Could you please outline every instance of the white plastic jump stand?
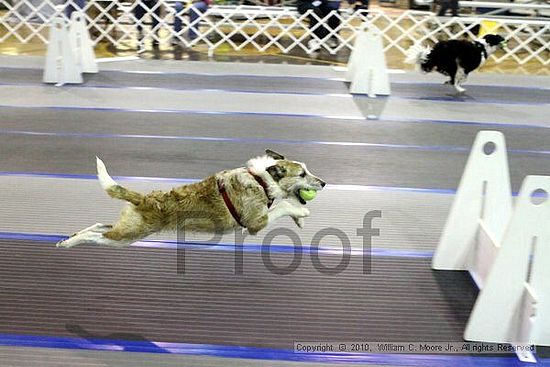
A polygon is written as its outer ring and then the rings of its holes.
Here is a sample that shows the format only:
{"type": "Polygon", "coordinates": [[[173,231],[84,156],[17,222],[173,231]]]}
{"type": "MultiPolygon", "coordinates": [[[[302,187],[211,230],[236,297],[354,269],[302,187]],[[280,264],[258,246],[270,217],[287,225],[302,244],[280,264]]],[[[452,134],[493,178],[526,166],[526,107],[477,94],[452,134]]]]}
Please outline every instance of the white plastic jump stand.
{"type": "Polygon", "coordinates": [[[69,37],[69,28],[62,17],[54,17],[51,22],[48,47],[47,49],[46,60],[43,77],[43,83],[54,83],[57,85],[61,85],[69,83],[78,84],[83,82],[82,76],[76,61],[71,45],[69,37]]]}
{"type": "Polygon", "coordinates": [[[550,278],[550,197],[550,176],[528,176],[523,182],[513,215],[502,240],[498,255],[473,308],[465,333],[465,339],[493,342],[509,343],[517,345],[533,345],[550,346],[550,288],[547,283],[550,278]]]}
{"type": "MultiPolygon", "coordinates": [[[[550,249],[539,245],[550,241],[550,229],[547,223],[550,219],[550,199],[536,206],[530,201],[532,193],[539,188],[550,194],[550,177],[528,176],[524,182],[515,209],[512,209],[512,199],[505,139],[502,133],[494,131],[481,131],[477,135],[468,159],[458,190],[432,263],[432,268],[442,270],[468,270],[479,288],[480,292],[464,333],[464,339],[483,342],[507,343],[517,347],[524,345],[550,345],[550,288],[543,288],[544,279],[550,278],[550,249]]],[[[515,349],[518,357],[522,362],[537,362],[530,350],[515,349]]]]}
{"type": "Polygon", "coordinates": [[[359,31],[356,38],[353,51],[350,56],[346,73],[345,80],[351,82],[350,93],[355,94],[366,94],[370,97],[374,98],[378,95],[390,95],[390,86],[383,47],[381,34],[376,30],[371,29],[367,31],[359,31]]]}
{"type": "Polygon", "coordinates": [[[360,45],[364,47],[365,41],[364,41],[366,30],[363,25],[361,29],[357,34],[354,44],[354,47],[351,52],[348,60],[347,67],[339,69],[335,68],[335,70],[340,71],[345,71],[344,80],[347,82],[352,82],[361,57],[360,45]]]}
{"type": "Polygon", "coordinates": [[[71,44],[79,70],[84,73],[98,73],[98,67],[95,59],[95,55],[93,45],[87,29],[84,14],[82,11],[74,11],[71,15],[69,34],[71,44]]]}
{"type": "Polygon", "coordinates": [[[494,131],[481,131],[477,135],[470,154],[438,246],[432,261],[432,268],[440,270],[468,270],[480,289],[482,288],[498,249],[492,244],[498,244],[502,240],[506,226],[512,214],[512,195],[510,183],[508,162],[505,139],[502,133],[494,131]],[[493,241],[485,241],[486,236],[493,241]]]}

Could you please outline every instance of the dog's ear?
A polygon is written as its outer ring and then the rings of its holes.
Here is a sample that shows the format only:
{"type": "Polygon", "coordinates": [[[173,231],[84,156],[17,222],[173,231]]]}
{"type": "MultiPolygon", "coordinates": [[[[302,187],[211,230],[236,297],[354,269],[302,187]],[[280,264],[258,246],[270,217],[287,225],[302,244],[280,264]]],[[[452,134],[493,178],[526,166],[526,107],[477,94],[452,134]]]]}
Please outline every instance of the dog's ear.
{"type": "Polygon", "coordinates": [[[272,177],[275,181],[278,181],[284,177],[286,173],[286,169],[283,167],[279,165],[275,164],[265,169],[272,177]]]}
{"type": "Polygon", "coordinates": [[[276,160],[284,160],[285,158],[284,156],[272,150],[268,149],[265,150],[266,155],[276,160]]]}

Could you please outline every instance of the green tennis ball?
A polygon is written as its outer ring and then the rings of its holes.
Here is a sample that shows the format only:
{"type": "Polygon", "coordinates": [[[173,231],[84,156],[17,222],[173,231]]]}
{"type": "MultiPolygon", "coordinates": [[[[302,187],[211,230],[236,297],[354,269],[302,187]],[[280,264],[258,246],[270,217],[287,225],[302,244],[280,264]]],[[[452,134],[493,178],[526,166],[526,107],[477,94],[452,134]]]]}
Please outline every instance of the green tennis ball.
{"type": "Polygon", "coordinates": [[[317,191],[313,190],[309,190],[301,189],[299,192],[300,196],[304,201],[308,201],[312,200],[316,197],[317,191]]]}

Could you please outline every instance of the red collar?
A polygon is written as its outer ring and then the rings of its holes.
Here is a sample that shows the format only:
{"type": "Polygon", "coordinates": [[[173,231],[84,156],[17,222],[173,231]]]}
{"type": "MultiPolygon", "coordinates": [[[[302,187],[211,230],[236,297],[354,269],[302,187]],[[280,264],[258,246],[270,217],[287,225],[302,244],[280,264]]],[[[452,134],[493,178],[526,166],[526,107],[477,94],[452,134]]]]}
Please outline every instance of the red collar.
{"type": "Polygon", "coordinates": [[[218,189],[223,199],[226,206],[230,212],[235,221],[242,227],[246,227],[241,223],[240,216],[237,212],[235,207],[231,201],[225,187],[225,185],[221,179],[217,180],[218,189]]]}
{"type": "Polygon", "coordinates": [[[250,169],[248,169],[247,172],[261,185],[264,190],[265,194],[267,198],[267,207],[270,208],[274,201],[274,199],[270,197],[267,183],[259,176],[253,173],[252,173],[250,169]]]}
{"type": "MultiPolygon", "coordinates": [[[[223,199],[226,206],[235,220],[241,227],[246,227],[241,223],[241,218],[232,202],[231,201],[227,192],[224,182],[220,179],[217,180],[218,189],[223,199]]],[[[267,207],[270,208],[273,203],[274,199],[271,198],[268,193],[268,187],[264,180],[260,177],[254,174],[250,170],[246,171],[261,185],[265,193],[268,200],[267,207]]]]}

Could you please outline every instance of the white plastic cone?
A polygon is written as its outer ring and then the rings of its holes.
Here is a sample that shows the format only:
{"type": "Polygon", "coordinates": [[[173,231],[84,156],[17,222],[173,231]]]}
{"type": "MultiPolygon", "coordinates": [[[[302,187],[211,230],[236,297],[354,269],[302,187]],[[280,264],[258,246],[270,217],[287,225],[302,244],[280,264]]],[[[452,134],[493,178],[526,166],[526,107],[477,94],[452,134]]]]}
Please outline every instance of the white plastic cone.
{"type": "Polygon", "coordinates": [[[500,250],[472,311],[464,337],[469,340],[504,343],[512,343],[518,345],[533,345],[550,346],[550,289],[547,284],[550,277],[550,194],[550,176],[527,176],[518,195],[516,206],[500,245],[500,250]]]}
{"type": "Polygon", "coordinates": [[[49,40],[43,77],[43,82],[48,83],[64,84],[69,83],[77,84],[83,82],[82,76],[76,62],[76,59],[71,46],[69,38],[69,28],[62,17],[52,19],[49,36],[49,40]]]}
{"type": "Polygon", "coordinates": [[[442,235],[432,261],[432,268],[440,270],[469,270],[477,283],[481,287],[491,264],[485,264],[482,260],[494,260],[476,242],[481,220],[485,233],[496,242],[500,242],[512,213],[512,196],[509,174],[508,160],[505,139],[503,133],[496,131],[480,131],[476,137],[473,145],[442,235]]]}
{"type": "Polygon", "coordinates": [[[350,55],[347,66],[344,79],[348,82],[352,82],[361,54],[360,49],[363,48],[359,46],[366,43],[364,39],[366,35],[365,36],[365,32],[359,32],[356,37],[356,39],[354,43],[354,47],[350,55]]]}
{"type": "Polygon", "coordinates": [[[351,56],[346,77],[351,79],[350,93],[354,94],[367,94],[371,97],[376,97],[376,95],[390,95],[391,92],[383,46],[382,38],[379,32],[372,30],[365,32],[360,32],[357,37],[355,42],[354,51],[351,56]]]}
{"type": "Polygon", "coordinates": [[[98,73],[98,67],[96,61],[92,42],[90,38],[89,33],[86,27],[85,19],[82,11],[74,11],[71,16],[71,23],[69,32],[71,44],[75,54],[77,64],[82,73],[98,73]]]}

